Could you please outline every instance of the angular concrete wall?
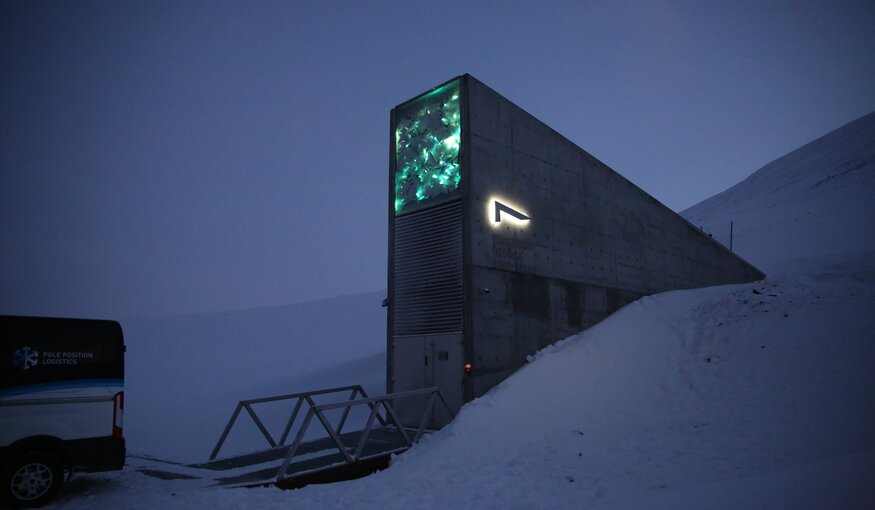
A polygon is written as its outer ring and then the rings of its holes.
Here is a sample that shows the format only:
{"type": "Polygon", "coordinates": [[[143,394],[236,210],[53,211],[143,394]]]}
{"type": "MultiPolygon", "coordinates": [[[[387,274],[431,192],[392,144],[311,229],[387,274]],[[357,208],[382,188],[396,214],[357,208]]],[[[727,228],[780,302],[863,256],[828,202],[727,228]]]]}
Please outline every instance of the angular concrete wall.
{"type": "Polygon", "coordinates": [[[561,135],[469,75],[464,76],[467,124],[463,132],[464,255],[466,294],[465,341],[467,357],[475,368],[465,382],[466,400],[481,395],[523,364],[527,354],[593,325],[626,304],[642,296],[668,290],[754,281],[765,277],[760,271],[705,235],[668,208],[561,135]],[[525,223],[493,222],[494,199],[527,214],[531,219],[525,223]]]}

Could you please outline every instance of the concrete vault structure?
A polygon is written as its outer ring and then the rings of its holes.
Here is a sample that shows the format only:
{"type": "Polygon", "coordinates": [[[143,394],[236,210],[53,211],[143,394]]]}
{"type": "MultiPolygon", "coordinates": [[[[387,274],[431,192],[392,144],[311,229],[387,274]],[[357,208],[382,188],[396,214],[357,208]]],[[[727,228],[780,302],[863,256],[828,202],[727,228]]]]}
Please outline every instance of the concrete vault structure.
{"type": "MultiPolygon", "coordinates": [[[[389,393],[437,385],[453,409],[491,389],[525,363],[528,354],[595,324],[623,306],[643,296],[664,291],[760,280],[765,275],[582,149],[467,73],[392,109],[389,181],[389,226],[387,387],[389,393]]],[[[397,402],[402,421],[418,420],[424,401],[397,402]]],[[[438,406],[430,424],[437,428],[451,417],[438,406]]]]}

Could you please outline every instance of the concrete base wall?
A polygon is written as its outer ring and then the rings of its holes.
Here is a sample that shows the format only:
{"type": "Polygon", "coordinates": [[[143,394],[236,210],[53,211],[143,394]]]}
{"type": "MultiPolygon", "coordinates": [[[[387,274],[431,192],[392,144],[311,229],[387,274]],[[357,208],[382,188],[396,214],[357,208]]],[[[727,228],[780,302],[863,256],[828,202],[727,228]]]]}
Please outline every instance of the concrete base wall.
{"type": "Polygon", "coordinates": [[[620,308],[644,295],[638,292],[522,273],[481,267],[472,267],[470,277],[476,284],[476,290],[472,297],[472,329],[470,337],[474,340],[475,356],[471,391],[473,397],[480,396],[525,363],[527,356],[555,342],[593,326],[620,308]]]}

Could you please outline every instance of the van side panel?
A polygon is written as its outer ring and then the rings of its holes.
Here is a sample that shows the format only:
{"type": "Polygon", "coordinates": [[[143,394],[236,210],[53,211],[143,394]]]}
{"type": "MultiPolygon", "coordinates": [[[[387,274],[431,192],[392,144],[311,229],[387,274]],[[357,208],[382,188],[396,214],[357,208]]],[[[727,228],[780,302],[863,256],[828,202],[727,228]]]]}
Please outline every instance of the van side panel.
{"type": "Polygon", "coordinates": [[[114,404],[111,399],[103,402],[34,404],[28,405],[6,405],[0,402],[0,445],[8,445],[23,438],[33,436],[48,436],[64,440],[112,435],[113,409],[114,404]]]}

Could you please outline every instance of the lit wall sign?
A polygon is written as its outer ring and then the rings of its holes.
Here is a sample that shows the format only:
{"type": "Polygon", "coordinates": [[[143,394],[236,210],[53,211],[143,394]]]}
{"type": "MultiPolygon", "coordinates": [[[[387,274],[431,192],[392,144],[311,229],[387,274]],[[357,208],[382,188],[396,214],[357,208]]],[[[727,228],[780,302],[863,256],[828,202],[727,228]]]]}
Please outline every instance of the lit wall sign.
{"type": "Polygon", "coordinates": [[[527,225],[531,218],[517,206],[503,199],[492,199],[488,201],[489,206],[487,213],[493,227],[498,226],[502,223],[507,222],[513,223],[522,226],[527,225]]]}

